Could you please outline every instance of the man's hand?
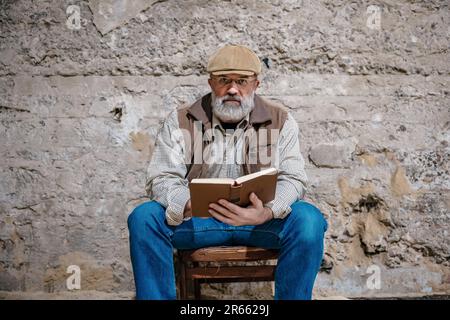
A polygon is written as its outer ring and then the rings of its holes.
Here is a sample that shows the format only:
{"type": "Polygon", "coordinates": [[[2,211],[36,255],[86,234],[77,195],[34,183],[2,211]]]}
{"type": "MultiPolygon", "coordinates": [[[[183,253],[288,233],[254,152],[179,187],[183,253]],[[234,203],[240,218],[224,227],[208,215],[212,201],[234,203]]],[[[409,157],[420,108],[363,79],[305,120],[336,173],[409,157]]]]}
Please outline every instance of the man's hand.
{"type": "Polygon", "coordinates": [[[221,198],[217,203],[212,203],[208,206],[210,207],[209,212],[213,217],[224,223],[235,226],[254,225],[259,225],[265,223],[273,218],[273,214],[271,209],[263,206],[262,201],[257,197],[255,193],[251,193],[250,198],[251,204],[247,208],[243,208],[221,198]]]}
{"type": "Polygon", "coordinates": [[[185,218],[192,217],[192,211],[191,204],[191,200],[188,200],[186,203],[184,210],[183,217],[185,218]]]}

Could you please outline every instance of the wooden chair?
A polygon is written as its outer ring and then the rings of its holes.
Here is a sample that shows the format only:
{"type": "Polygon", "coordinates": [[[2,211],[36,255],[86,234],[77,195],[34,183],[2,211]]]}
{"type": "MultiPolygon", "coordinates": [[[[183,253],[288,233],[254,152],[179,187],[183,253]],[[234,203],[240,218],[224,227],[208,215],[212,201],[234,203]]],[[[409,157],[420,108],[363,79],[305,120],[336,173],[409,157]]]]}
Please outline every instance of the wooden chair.
{"type": "Polygon", "coordinates": [[[201,299],[201,283],[249,282],[262,281],[274,281],[275,265],[254,265],[242,264],[229,266],[230,262],[240,262],[277,260],[279,251],[253,247],[237,246],[210,247],[193,250],[178,250],[178,277],[179,293],[180,299],[188,299],[188,282],[193,282],[194,294],[195,299],[201,299]],[[224,266],[223,263],[229,263],[224,266]]]}

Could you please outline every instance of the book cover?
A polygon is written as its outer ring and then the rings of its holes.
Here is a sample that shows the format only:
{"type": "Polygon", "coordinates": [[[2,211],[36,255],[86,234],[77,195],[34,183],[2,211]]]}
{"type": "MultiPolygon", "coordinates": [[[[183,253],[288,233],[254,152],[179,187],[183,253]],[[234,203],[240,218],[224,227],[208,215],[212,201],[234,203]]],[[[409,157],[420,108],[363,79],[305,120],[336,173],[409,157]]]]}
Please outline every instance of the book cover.
{"type": "Polygon", "coordinates": [[[274,199],[275,195],[278,172],[276,168],[269,168],[261,171],[240,177],[236,179],[220,178],[215,178],[193,179],[189,184],[190,194],[191,198],[192,216],[203,217],[209,217],[208,209],[210,203],[216,202],[220,199],[225,199],[240,206],[245,207],[251,204],[249,197],[253,191],[264,204],[274,199]]]}

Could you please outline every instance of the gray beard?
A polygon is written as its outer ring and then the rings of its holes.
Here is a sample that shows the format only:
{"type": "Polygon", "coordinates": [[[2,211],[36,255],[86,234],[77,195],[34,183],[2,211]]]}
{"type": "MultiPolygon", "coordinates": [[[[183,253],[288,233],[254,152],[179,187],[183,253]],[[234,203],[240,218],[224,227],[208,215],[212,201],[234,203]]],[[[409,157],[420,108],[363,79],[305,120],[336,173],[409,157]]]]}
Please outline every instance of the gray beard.
{"type": "Polygon", "coordinates": [[[254,95],[255,91],[252,91],[250,94],[241,98],[237,96],[232,96],[226,95],[222,97],[216,97],[212,91],[212,110],[214,114],[219,120],[223,122],[234,123],[238,122],[248,115],[252,111],[254,107],[254,95]],[[227,99],[233,99],[241,101],[238,107],[232,103],[224,103],[223,101],[227,99]]]}

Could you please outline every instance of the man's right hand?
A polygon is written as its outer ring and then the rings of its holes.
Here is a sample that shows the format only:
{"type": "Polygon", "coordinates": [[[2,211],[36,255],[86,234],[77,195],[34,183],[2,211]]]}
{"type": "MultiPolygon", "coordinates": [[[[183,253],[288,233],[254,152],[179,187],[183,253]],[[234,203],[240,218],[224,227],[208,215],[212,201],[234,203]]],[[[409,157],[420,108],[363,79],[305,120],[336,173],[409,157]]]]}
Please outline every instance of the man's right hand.
{"type": "Polygon", "coordinates": [[[192,217],[191,202],[191,200],[188,200],[186,203],[184,210],[183,217],[185,218],[192,217]]]}

